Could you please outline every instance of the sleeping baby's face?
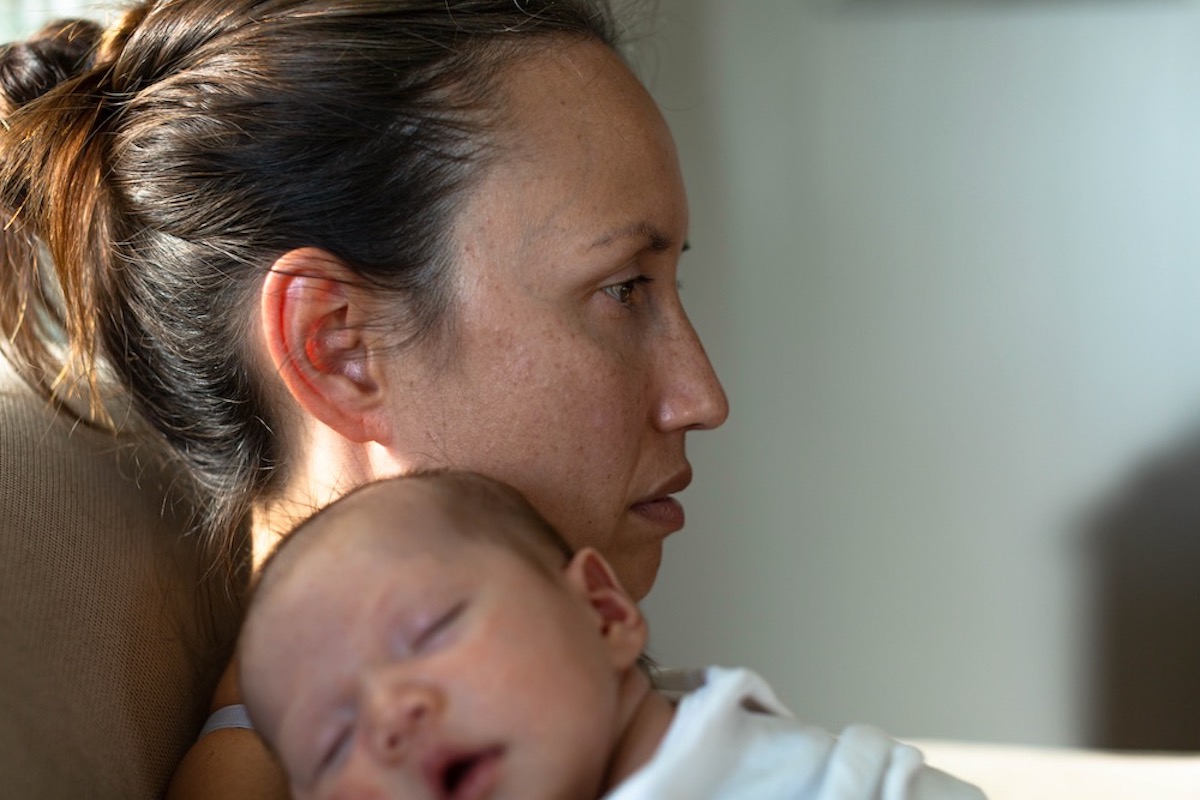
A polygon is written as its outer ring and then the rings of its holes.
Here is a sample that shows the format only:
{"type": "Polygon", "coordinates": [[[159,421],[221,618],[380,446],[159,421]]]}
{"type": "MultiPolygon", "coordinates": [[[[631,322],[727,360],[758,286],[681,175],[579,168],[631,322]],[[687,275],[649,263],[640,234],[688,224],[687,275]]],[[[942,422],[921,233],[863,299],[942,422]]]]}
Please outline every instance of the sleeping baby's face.
{"type": "Polygon", "coordinates": [[[604,615],[590,596],[597,569],[608,569],[594,551],[582,551],[560,575],[539,569],[501,545],[456,533],[442,503],[425,487],[363,493],[335,522],[354,531],[316,539],[271,582],[244,634],[241,651],[243,686],[255,722],[280,757],[297,798],[435,798],[439,800],[578,798],[598,796],[618,731],[618,674],[635,660],[640,649],[612,643],[604,615]],[[403,515],[403,532],[394,522],[403,515]]]}

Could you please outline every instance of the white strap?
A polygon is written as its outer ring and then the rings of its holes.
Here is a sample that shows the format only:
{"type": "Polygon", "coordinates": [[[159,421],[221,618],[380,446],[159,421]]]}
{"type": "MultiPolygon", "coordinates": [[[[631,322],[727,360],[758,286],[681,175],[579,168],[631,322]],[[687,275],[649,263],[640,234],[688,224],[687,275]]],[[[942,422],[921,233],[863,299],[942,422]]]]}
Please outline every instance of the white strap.
{"type": "Polygon", "coordinates": [[[206,735],[216,730],[233,728],[250,729],[254,727],[248,715],[245,705],[238,704],[223,707],[216,710],[209,716],[198,737],[202,738],[206,735]]]}

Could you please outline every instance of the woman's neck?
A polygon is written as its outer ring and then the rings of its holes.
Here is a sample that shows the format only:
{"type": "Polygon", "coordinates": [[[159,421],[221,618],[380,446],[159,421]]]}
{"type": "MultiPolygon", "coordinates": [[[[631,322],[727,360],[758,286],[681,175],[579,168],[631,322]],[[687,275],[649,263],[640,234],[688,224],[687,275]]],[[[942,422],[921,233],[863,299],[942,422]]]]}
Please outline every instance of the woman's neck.
{"type": "Polygon", "coordinates": [[[272,551],[280,539],[304,518],[303,505],[293,500],[285,498],[256,506],[253,510],[251,520],[253,568],[256,573],[265,559],[272,551]]]}
{"type": "Polygon", "coordinates": [[[272,498],[257,505],[252,511],[253,561],[256,570],[281,538],[301,522],[345,493],[362,484],[405,471],[404,466],[379,444],[350,442],[325,426],[310,420],[307,428],[296,438],[295,451],[301,454],[290,467],[290,478],[285,486],[272,498]]]}

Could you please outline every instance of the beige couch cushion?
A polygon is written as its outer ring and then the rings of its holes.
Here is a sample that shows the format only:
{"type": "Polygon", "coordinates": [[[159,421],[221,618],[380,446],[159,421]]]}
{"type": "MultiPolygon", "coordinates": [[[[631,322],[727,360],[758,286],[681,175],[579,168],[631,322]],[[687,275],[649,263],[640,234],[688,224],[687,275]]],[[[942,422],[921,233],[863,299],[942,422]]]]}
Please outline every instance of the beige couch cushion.
{"type": "Polygon", "coordinates": [[[205,717],[211,690],[236,626],[236,611],[222,580],[205,577],[196,540],[185,536],[187,506],[163,470],[147,457],[148,449],[72,424],[54,413],[20,381],[0,357],[0,779],[3,796],[27,798],[157,798],[205,717]]]}

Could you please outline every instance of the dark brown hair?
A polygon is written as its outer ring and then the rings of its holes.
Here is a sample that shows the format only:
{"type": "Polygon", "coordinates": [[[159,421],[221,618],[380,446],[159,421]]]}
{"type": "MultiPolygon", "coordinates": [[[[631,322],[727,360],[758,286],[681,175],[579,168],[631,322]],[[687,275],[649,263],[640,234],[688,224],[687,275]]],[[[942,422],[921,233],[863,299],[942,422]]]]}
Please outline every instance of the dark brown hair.
{"type": "Polygon", "coordinates": [[[301,245],[323,248],[349,264],[360,280],[396,296],[398,344],[446,333],[450,292],[447,240],[450,217],[489,155],[490,134],[501,119],[496,76],[509,59],[569,36],[617,46],[608,0],[153,0],[136,5],[109,31],[85,22],[62,22],[0,53],[0,200],[7,224],[0,242],[0,330],[8,340],[7,353],[42,392],[61,403],[79,383],[97,397],[102,375],[111,377],[196,480],[206,525],[221,552],[254,503],[281,486],[284,463],[276,413],[251,365],[247,347],[252,301],[264,273],[278,256],[301,245]]]}

